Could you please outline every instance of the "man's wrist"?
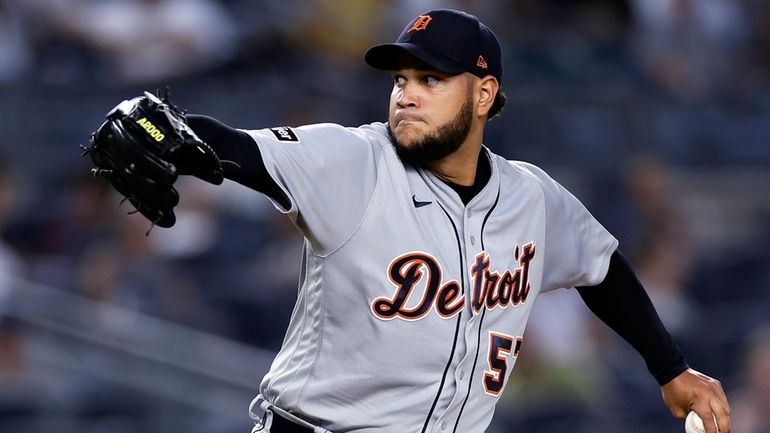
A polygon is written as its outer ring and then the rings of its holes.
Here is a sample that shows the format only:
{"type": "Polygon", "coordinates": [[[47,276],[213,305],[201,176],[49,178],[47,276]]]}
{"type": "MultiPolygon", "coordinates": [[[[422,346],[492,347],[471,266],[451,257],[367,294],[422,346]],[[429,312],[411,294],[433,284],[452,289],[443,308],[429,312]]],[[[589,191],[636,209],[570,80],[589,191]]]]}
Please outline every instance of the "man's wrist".
{"type": "Polygon", "coordinates": [[[653,376],[661,387],[665,385],[678,376],[689,369],[689,365],[683,355],[680,353],[676,360],[661,370],[652,372],[653,376]]]}

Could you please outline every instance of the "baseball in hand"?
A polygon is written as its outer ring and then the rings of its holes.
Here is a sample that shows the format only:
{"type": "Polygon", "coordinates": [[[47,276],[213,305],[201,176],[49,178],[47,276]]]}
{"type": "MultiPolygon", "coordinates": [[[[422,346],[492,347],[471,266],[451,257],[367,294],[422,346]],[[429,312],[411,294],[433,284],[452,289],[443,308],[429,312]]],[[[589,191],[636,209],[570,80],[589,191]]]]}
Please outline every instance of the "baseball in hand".
{"type": "MultiPolygon", "coordinates": [[[[696,412],[691,411],[686,418],[685,423],[685,433],[705,433],[705,428],[702,420],[696,412]]],[[[716,425],[716,420],[714,417],[714,422],[716,425]]]]}

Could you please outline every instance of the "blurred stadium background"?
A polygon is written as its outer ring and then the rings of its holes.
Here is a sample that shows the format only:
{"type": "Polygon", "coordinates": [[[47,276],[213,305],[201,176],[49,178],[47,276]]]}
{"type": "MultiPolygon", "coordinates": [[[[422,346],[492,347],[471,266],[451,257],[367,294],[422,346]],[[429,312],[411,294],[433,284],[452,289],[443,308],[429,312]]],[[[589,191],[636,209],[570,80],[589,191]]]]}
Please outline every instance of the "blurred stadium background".
{"type": "MultiPolygon", "coordinates": [[[[491,122],[486,143],[499,154],[539,164],[576,194],[620,240],[664,319],[695,368],[721,379],[733,406],[733,432],[768,433],[770,423],[770,0],[493,0],[485,1],[379,0],[0,0],[0,431],[10,433],[69,432],[154,433],[189,431],[212,433],[247,432],[251,425],[245,410],[281,340],[295,298],[301,241],[288,221],[273,211],[262,196],[231,183],[215,188],[187,178],[179,183],[182,200],[175,229],[146,231],[149,226],[139,215],[129,216],[105,182],[91,178],[78,147],[102,121],[104,114],[121,100],[169,85],[175,102],[191,112],[209,114],[241,129],[331,121],[352,126],[385,118],[390,76],[365,67],[361,55],[370,44],[393,40],[408,19],[433,7],[455,7],[474,13],[494,29],[502,41],[505,62],[504,87],[510,99],[503,117],[491,122]]],[[[670,417],[641,359],[590,315],[572,290],[563,290],[541,297],[527,332],[525,346],[489,432],[681,432],[682,424],[670,417]]]]}

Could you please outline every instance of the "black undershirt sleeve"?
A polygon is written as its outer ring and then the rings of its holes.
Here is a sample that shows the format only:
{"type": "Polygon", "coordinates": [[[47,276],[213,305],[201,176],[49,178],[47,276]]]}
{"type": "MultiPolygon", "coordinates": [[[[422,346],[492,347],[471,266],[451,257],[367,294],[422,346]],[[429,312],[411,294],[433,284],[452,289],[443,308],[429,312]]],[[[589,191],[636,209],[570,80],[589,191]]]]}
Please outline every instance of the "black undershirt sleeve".
{"type": "Polygon", "coordinates": [[[251,136],[245,132],[232,128],[209,116],[188,114],[187,119],[189,127],[205,142],[211,147],[223,162],[224,177],[265,194],[286,208],[290,207],[290,200],[270,175],[266,168],[259,148],[251,136]]]}
{"type": "Polygon", "coordinates": [[[689,368],[684,356],[662,323],[649,297],[622,254],[617,249],[612,255],[606,277],[599,285],[576,288],[585,303],[594,314],[639,352],[645,361],[649,371],[661,386],[667,383],[689,368]]]}

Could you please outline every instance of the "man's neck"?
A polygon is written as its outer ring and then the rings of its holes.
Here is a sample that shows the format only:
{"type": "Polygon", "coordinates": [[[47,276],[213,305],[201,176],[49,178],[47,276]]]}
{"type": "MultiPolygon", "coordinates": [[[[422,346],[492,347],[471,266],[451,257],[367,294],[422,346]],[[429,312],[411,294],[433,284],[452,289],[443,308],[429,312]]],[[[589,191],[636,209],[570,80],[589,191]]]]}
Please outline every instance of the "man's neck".
{"type": "Polygon", "coordinates": [[[490,162],[484,154],[484,152],[479,152],[478,157],[478,162],[476,166],[477,171],[474,175],[474,181],[472,185],[461,185],[445,179],[439,178],[457,193],[463,204],[467,206],[470,201],[486,186],[491,176],[491,171],[490,162]]]}
{"type": "Polygon", "coordinates": [[[456,152],[440,160],[432,162],[427,164],[427,168],[435,175],[444,181],[463,186],[471,186],[474,184],[481,147],[481,141],[482,131],[477,132],[472,130],[465,141],[456,152]]]}

